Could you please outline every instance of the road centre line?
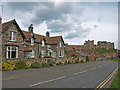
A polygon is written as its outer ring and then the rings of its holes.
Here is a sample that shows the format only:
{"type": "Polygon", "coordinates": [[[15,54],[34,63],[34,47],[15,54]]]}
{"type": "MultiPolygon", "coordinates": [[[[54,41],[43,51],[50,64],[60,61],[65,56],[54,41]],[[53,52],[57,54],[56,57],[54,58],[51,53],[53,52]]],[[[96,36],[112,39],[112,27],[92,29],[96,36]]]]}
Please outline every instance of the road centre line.
{"type": "MultiPolygon", "coordinates": [[[[64,77],[61,77],[54,79],[49,80],[41,82],[34,84],[28,86],[32,87],[37,86],[38,85],[47,83],[58,80],[65,78],[66,78],[66,76],[62,76],[64,77]]],[[[83,71],[76,73],[73,74],[75,75],[80,74],[88,71],[87,69],[87,71],[83,71]]],[[[97,68],[91,68],[93,69],[89,69],[91,70],[95,70],[97,68]]],[[[102,67],[102,66],[101,65],[101,67],[102,67]]]]}
{"type": "MultiPolygon", "coordinates": [[[[21,78],[21,77],[25,77],[25,76],[32,76],[36,74],[39,74],[40,72],[33,72],[33,73],[29,73],[29,74],[23,74],[18,76],[11,76],[12,77],[4,78],[2,80],[11,80],[11,79],[21,78]],[[13,78],[14,77],[14,78],[13,78]]],[[[93,64],[88,64],[89,65],[81,66],[82,67],[90,66],[93,65],[94,63],[93,64]]],[[[72,68],[67,69],[63,71],[67,71],[73,69],[73,67],[72,68]]],[[[56,70],[56,71],[54,70],[54,72],[58,72],[59,70],[56,70]]],[[[79,67],[78,66],[77,67],[74,67],[74,69],[79,67]]],[[[46,68],[46,69],[50,69],[50,68],[46,68]]],[[[51,73],[51,72],[47,72],[47,73],[51,73]]],[[[96,63],[96,64],[99,64],[99,63],[96,63]]],[[[52,66],[51,68],[53,68],[52,66]]],[[[101,62],[100,62],[101,63],[101,62]]],[[[53,71],[52,72],[53,72],[53,71]]]]}
{"type": "MultiPolygon", "coordinates": [[[[80,71],[82,72],[74,73],[74,75],[80,74],[88,71],[80,71]]],[[[90,70],[94,70],[98,68],[93,68],[88,70],[89,71],[90,70]]],[[[98,66],[98,67],[102,68],[100,67],[107,65],[105,64],[101,66],[98,66]]],[[[107,64],[109,64],[108,62],[107,64]]]]}
{"type": "Polygon", "coordinates": [[[42,84],[54,81],[59,80],[67,77],[65,76],[64,76],[54,79],[49,80],[41,82],[35,84],[29,85],[31,87],[42,84]]]}
{"type": "Polygon", "coordinates": [[[97,90],[97,88],[102,88],[113,76],[116,72],[118,68],[116,68],[109,76],[96,87],[95,90],[97,90]]]}
{"type": "Polygon", "coordinates": [[[114,71],[114,72],[107,80],[100,88],[104,87],[108,82],[114,75],[116,73],[117,69],[114,71]]]}
{"type": "Polygon", "coordinates": [[[93,68],[89,70],[94,70],[98,68],[93,68]]]}
{"type": "Polygon", "coordinates": [[[83,72],[74,73],[74,75],[75,75],[86,72],[88,71],[81,71],[83,72]]]}

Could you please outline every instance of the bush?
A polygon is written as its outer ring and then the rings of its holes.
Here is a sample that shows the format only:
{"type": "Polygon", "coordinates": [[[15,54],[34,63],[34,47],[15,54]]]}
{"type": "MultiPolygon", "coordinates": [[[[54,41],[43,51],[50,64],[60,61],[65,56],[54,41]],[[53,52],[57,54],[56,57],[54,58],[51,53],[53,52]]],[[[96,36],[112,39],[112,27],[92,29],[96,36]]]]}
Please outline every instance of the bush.
{"type": "Polygon", "coordinates": [[[74,61],[76,62],[74,63],[79,63],[79,59],[78,59],[74,61]]]}
{"type": "Polygon", "coordinates": [[[11,71],[15,68],[14,63],[15,62],[8,60],[9,61],[4,61],[3,59],[2,64],[2,70],[5,71],[11,71]]]}
{"type": "Polygon", "coordinates": [[[82,60],[79,62],[84,63],[84,61],[82,60]]]}
{"type": "Polygon", "coordinates": [[[41,52],[40,51],[39,58],[43,57],[42,56],[41,52]]]}
{"type": "Polygon", "coordinates": [[[52,60],[48,60],[48,64],[51,66],[54,66],[55,62],[52,60]]]}
{"type": "Polygon", "coordinates": [[[62,64],[60,65],[64,65],[64,61],[60,62],[62,64]]]}
{"type": "Polygon", "coordinates": [[[58,63],[57,61],[56,65],[60,65],[59,61],[58,63]]]}
{"type": "Polygon", "coordinates": [[[30,67],[31,68],[41,68],[42,66],[43,65],[39,62],[33,62],[30,67]]]}
{"type": "Polygon", "coordinates": [[[72,64],[72,62],[68,61],[68,64],[72,64]]]}
{"type": "Polygon", "coordinates": [[[42,66],[43,67],[49,67],[49,64],[48,63],[44,63],[43,61],[42,66]]]}
{"type": "Polygon", "coordinates": [[[67,65],[68,64],[66,60],[64,64],[65,65],[67,65]]]}
{"type": "Polygon", "coordinates": [[[44,58],[52,58],[52,56],[44,56],[44,58]]]}
{"type": "Polygon", "coordinates": [[[59,62],[59,65],[62,65],[62,62],[59,62]]]}
{"type": "Polygon", "coordinates": [[[74,54],[72,55],[73,59],[77,58],[77,55],[74,54]]]}
{"type": "Polygon", "coordinates": [[[19,60],[21,61],[16,62],[15,69],[28,69],[29,68],[25,61],[23,60],[19,60]]]}

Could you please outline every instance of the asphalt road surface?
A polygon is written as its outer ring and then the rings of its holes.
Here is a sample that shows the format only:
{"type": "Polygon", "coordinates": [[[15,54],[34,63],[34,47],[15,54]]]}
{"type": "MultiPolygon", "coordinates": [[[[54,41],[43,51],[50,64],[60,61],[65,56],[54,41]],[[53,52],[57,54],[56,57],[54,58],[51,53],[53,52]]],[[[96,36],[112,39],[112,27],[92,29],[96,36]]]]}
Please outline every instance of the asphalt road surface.
{"type": "MultiPolygon", "coordinates": [[[[14,71],[7,71],[2,73],[2,88],[95,88],[109,76],[118,66],[118,62],[109,61],[105,61],[99,62],[95,61],[95,62],[82,63],[78,64],[74,64],[59,66],[47,68],[37,69],[22,70],[14,71]]],[[[103,88],[107,88],[109,85],[110,81],[104,85],[103,88]]],[[[113,78],[109,79],[112,80],[112,79],[113,78]]]]}

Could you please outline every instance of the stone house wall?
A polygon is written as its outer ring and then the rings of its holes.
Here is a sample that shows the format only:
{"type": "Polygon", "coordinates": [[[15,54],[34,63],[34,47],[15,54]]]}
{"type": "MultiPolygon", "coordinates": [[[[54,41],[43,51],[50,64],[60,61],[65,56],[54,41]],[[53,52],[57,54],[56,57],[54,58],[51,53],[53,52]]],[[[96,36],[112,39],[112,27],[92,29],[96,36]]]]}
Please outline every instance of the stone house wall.
{"type": "Polygon", "coordinates": [[[36,58],[40,57],[39,56],[39,48],[40,50],[39,45],[38,43],[34,43],[34,46],[31,45],[31,42],[25,42],[25,45],[23,45],[29,48],[34,51],[35,57],[36,58]]]}
{"type": "MultiPolygon", "coordinates": [[[[2,32],[2,59],[6,59],[6,45],[5,44],[9,42],[11,43],[15,43],[19,44],[18,51],[18,58],[17,59],[23,59],[24,58],[23,49],[23,43],[22,45],[23,41],[23,38],[21,34],[18,30],[15,24],[13,24],[8,28],[6,28],[8,29],[2,32]],[[9,39],[10,35],[10,32],[11,30],[16,32],[16,41],[15,42],[11,42],[9,39]]],[[[16,60],[16,58],[14,59],[16,60]]],[[[14,60],[13,58],[12,60],[14,60]]]]}

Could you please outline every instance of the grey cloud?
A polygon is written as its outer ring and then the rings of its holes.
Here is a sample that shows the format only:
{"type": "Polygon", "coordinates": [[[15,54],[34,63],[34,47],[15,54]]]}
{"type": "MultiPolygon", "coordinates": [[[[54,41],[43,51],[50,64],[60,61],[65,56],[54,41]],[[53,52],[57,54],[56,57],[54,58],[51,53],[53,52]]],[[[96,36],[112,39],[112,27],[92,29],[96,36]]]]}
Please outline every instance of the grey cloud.
{"type": "MultiPolygon", "coordinates": [[[[8,6],[11,11],[15,10],[14,11],[18,10],[22,10],[24,13],[24,11],[28,11],[32,10],[33,6],[38,5],[38,3],[32,2],[3,2],[3,6],[6,5],[7,5],[7,8],[8,6]]],[[[5,7],[4,6],[4,8],[5,8],[5,7]]]]}
{"type": "MultiPolygon", "coordinates": [[[[86,19],[82,20],[81,17],[83,14],[85,10],[85,8],[80,8],[77,3],[71,2],[64,3],[66,2],[64,2],[56,6],[54,2],[48,2],[32,3],[27,3],[29,2],[25,3],[20,3],[20,2],[18,3],[7,3],[7,8],[8,6],[11,11],[9,12],[14,12],[18,11],[22,13],[21,14],[23,17],[25,12],[29,12],[30,14],[34,14],[34,18],[33,16],[32,18],[28,16],[27,18],[31,18],[30,19],[29,21],[23,20],[26,21],[21,23],[26,27],[28,23],[32,22],[36,26],[41,24],[42,22],[46,21],[46,22],[48,29],[50,29],[52,33],[56,33],[61,32],[59,33],[69,32],[73,32],[71,31],[76,30],[76,32],[72,33],[68,33],[65,37],[66,39],[78,37],[85,37],[87,32],[88,34],[90,30],[86,29],[85,31],[81,26],[81,23],[86,21],[86,19]],[[79,26],[76,28],[75,24],[79,26]]],[[[23,19],[21,18],[19,17],[19,19],[23,19]]]]}
{"type": "Polygon", "coordinates": [[[55,7],[55,4],[51,2],[47,3],[47,6],[45,3],[44,5],[48,7],[45,9],[38,9],[36,13],[35,12],[36,17],[31,20],[36,24],[38,24],[44,21],[47,21],[48,22],[52,20],[61,19],[61,18],[63,14],[67,14],[72,12],[72,3],[63,3],[57,7],[55,7]]]}

